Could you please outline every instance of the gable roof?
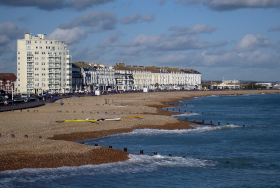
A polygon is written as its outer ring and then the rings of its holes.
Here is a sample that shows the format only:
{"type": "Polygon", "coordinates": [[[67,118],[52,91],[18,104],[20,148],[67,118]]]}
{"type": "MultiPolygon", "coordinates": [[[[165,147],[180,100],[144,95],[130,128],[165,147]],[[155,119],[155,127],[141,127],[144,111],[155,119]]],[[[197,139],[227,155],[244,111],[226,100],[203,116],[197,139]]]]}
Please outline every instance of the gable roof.
{"type": "Polygon", "coordinates": [[[12,82],[16,81],[17,78],[14,73],[0,73],[0,80],[2,80],[4,82],[8,81],[6,80],[12,81],[14,81],[12,82]]]}

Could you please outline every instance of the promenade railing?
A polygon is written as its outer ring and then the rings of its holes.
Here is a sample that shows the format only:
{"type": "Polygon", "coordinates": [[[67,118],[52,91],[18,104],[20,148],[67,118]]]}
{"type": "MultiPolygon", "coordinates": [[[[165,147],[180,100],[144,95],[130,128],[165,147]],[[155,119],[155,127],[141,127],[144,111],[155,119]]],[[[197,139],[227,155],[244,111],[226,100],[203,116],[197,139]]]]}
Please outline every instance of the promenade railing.
{"type": "Polygon", "coordinates": [[[25,102],[19,103],[15,103],[12,105],[1,105],[0,108],[0,112],[6,111],[10,111],[23,109],[36,107],[39,106],[45,105],[45,101],[41,100],[37,101],[25,102]]]}

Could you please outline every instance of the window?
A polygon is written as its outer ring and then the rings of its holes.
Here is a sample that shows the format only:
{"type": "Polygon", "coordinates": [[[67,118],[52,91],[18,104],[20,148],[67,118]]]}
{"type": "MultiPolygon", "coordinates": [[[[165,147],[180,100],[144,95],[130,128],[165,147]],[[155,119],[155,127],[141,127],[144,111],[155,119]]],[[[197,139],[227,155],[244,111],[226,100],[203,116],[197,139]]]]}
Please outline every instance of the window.
{"type": "Polygon", "coordinates": [[[39,78],[35,78],[35,81],[39,81],[39,78]]]}
{"type": "Polygon", "coordinates": [[[40,46],[39,49],[42,49],[42,46],[40,46]]]}
{"type": "Polygon", "coordinates": [[[18,65],[20,65],[20,62],[18,62],[18,65]]]}
{"type": "Polygon", "coordinates": [[[42,76],[45,76],[45,73],[42,73],[42,76]]]}
{"type": "Polygon", "coordinates": [[[42,52],[43,56],[45,53],[46,52],[42,52]]]}
{"type": "Polygon", "coordinates": [[[19,50],[18,53],[19,54],[20,54],[19,50]]]}
{"type": "Polygon", "coordinates": [[[39,62],[35,62],[35,65],[39,65],[39,62]]]}
{"type": "Polygon", "coordinates": [[[46,49],[50,49],[50,46],[46,46],[46,49]]]}
{"type": "Polygon", "coordinates": [[[36,46],[36,49],[38,49],[38,46],[36,46]]]}
{"type": "Polygon", "coordinates": [[[35,76],[39,76],[38,72],[37,74],[36,72],[35,76]]]}
{"type": "Polygon", "coordinates": [[[40,59],[45,60],[46,57],[43,57],[40,59]]]}
{"type": "Polygon", "coordinates": [[[20,70],[20,68],[17,69],[20,70]]]}
{"type": "Polygon", "coordinates": [[[26,50],[31,50],[31,46],[26,46],[26,50]]]}
{"type": "Polygon", "coordinates": [[[17,58],[20,59],[20,57],[17,58]]]}
{"type": "Polygon", "coordinates": [[[35,71],[38,71],[39,69],[40,68],[35,68],[35,71]]]}
{"type": "Polygon", "coordinates": [[[26,46],[27,45],[31,44],[31,41],[27,40],[26,42],[26,46]]]}
{"type": "Polygon", "coordinates": [[[18,73],[18,76],[20,76],[20,73],[18,73]]]}
{"type": "Polygon", "coordinates": [[[35,51],[35,54],[39,54],[39,51],[35,51]]]}
{"type": "Polygon", "coordinates": [[[42,65],[45,65],[45,62],[42,62],[42,65]]]}
{"type": "Polygon", "coordinates": [[[53,51],[55,51],[55,47],[53,45],[52,50],[53,51]]]}
{"type": "Polygon", "coordinates": [[[42,81],[45,81],[45,78],[42,78],[42,81]]]}
{"type": "Polygon", "coordinates": [[[42,68],[42,71],[45,71],[45,68],[42,68]]]}
{"type": "Polygon", "coordinates": [[[18,78],[18,81],[20,81],[20,78],[18,78]]]}
{"type": "Polygon", "coordinates": [[[20,84],[17,85],[20,86],[20,84]]]}
{"type": "Polygon", "coordinates": [[[35,57],[35,60],[39,60],[39,57],[35,57]]]}

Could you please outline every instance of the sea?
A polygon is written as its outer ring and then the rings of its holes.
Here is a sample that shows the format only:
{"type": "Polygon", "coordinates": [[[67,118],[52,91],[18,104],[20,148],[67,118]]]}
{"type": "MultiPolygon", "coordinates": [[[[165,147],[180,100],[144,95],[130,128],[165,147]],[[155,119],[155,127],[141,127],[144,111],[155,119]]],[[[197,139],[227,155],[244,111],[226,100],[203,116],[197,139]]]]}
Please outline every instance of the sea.
{"type": "Polygon", "coordinates": [[[216,95],[204,97],[196,97],[189,100],[182,100],[174,107],[167,110],[181,111],[173,117],[190,121],[194,120],[208,124],[212,121],[213,125],[196,125],[194,129],[176,130],[137,129],[129,133],[123,133],[102,138],[82,141],[88,145],[98,145],[122,150],[127,149],[130,159],[126,161],[96,165],[88,165],[73,167],[26,169],[0,172],[0,187],[42,188],[51,187],[71,188],[86,187],[211,187],[250,187],[254,188],[273,187],[280,187],[280,94],[251,94],[247,95],[236,95],[228,96],[216,95]],[[143,154],[139,155],[141,149],[143,154]]]}

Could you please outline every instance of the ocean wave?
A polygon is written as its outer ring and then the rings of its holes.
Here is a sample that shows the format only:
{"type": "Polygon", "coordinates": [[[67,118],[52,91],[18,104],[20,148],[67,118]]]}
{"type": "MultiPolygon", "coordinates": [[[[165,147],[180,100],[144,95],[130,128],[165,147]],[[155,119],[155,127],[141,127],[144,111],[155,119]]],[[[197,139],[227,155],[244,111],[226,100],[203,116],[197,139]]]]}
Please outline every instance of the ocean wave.
{"type": "Polygon", "coordinates": [[[191,158],[179,157],[175,157],[159,155],[147,156],[149,155],[138,155],[130,154],[129,156],[130,158],[128,162],[128,163],[137,164],[149,164],[156,168],[157,167],[197,167],[214,166],[218,163],[216,162],[211,160],[207,160],[191,158]]]}
{"type": "Polygon", "coordinates": [[[109,163],[97,165],[87,165],[72,167],[47,168],[29,169],[13,170],[0,172],[0,183],[1,187],[13,187],[14,185],[35,183],[44,182],[58,181],[61,179],[67,179],[72,177],[83,176],[92,176],[93,178],[100,175],[117,174],[117,175],[122,174],[133,173],[152,172],[157,170],[161,167],[167,168],[180,167],[182,168],[195,167],[199,168],[207,166],[216,166],[218,162],[210,160],[196,159],[194,158],[176,157],[157,155],[152,156],[146,155],[141,155],[129,154],[129,159],[125,161],[113,163],[109,163]]]}
{"type": "Polygon", "coordinates": [[[175,114],[171,116],[174,117],[181,117],[184,116],[182,117],[187,116],[193,116],[200,115],[202,114],[194,113],[186,112],[188,113],[179,114],[175,114]]]}
{"type": "Polygon", "coordinates": [[[179,134],[194,133],[198,133],[210,131],[214,131],[226,129],[240,128],[242,126],[235,125],[231,125],[213,126],[207,126],[195,125],[191,125],[195,128],[193,129],[176,129],[172,130],[158,129],[136,129],[131,132],[126,133],[122,133],[114,135],[111,136],[119,136],[123,135],[123,136],[127,135],[128,136],[141,135],[150,136],[154,135],[173,134],[179,134]]]}

